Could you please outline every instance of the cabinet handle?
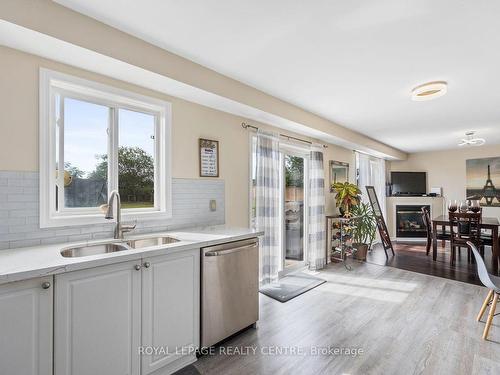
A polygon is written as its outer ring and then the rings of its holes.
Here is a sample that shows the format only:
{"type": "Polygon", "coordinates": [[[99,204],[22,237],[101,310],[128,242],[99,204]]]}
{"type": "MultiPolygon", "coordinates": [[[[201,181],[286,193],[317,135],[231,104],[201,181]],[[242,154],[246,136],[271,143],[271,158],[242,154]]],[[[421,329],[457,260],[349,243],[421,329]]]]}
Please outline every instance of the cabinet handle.
{"type": "Polygon", "coordinates": [[[149,268],[151,264],[149,263],[151,262],[145,262],[144,265],[145,268],[149,268]]]}
{"type": "Polygon", "coordinates": [[[51,285],[51,283],[49,282],[43,282],[41,285],[43,289],[49,289],[51,285]]]}
{"type": "Polygon", "coordinates": [[[137,265],[134,266],[135,270],[137,270],[137,271],[141,269],[141,266],[137,264],[137,265]]]}

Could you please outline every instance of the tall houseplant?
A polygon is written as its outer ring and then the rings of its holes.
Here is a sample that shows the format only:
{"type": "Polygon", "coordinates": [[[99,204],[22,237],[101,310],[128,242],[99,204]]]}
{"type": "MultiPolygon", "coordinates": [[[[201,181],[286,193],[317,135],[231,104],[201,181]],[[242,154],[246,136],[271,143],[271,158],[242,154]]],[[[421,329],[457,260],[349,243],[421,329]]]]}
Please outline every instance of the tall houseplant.
{"type": "Polygon", "coordinates": [[[351,212],[353,216],[353,227],[352,231],[353,247],[356,248],[356,258],[362,260],[366,260],[366,255],[369,248],[371,247],[376,235],[376,220],[371,206],[367,203],[361,203],[353,207],[351,212]]]}
{"type": "Polygon", "coordinates": [[[351,208],[359,204],[361,200],[360,198],[361,192],[357,185],[347,182],[342,183],[335,183],[331,185],[336,194],[335,198],[337,207],[339,207],[342,215],[348,217],[350,213],[351,208]]]}

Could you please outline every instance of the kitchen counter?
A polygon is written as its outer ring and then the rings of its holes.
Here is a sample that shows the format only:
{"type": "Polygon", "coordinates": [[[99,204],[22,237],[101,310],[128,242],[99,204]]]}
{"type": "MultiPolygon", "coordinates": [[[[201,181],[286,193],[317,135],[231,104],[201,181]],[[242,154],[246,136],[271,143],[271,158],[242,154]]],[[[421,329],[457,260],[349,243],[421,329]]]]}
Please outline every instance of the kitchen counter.
{"type": "Polygon", "coordinates": [[[181,241],[175,243],[141,248],[75,258],[65,258],[60,254],[61,250],[71,247],[105,243],[114,240],[110,239],[49,245],[4,250],[0,250],[0,284],[32,278],[63,273],[110,264],[177,252],[189,249],[198,248],[260,236],[264,233],[245,228],[233,228],[222,225],[202,228],[190,228],[174,231],[142,234],[126,236],[126,240],[163,236],[174,237],[181,241]]]}

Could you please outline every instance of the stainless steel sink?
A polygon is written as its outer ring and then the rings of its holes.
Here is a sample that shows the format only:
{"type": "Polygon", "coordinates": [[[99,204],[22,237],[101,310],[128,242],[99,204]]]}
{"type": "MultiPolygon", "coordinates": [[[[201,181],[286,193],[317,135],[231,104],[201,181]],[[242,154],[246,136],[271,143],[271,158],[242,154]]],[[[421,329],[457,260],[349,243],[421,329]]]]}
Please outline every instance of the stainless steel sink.
{"type": "Polygon", "coordinates": [[[173,237],[167,236],[162,236],[160,237],[153,237],[133,239],[122,242],[115,241],[110,243],[97,244],[63,249],[60,254],[64,257],[82,257],[110,253],[127,250],[149,247],[162,245],[175,243],[181,241],[173,237]]]}
{"type": "Polygon", "coordinates": [[[156,237],[136,239],[132,240],[128,240],[126,243],[131,247],[135,249],[140,248],[170,244],[178,242],[180,242],[181,241],[173,237],[168,236],[164,236],[162,237],[156,237]]]}
{"type": "Polygon", "coordinates": [[[63,257],[82,257],[86,256],[103,254],[127,250],[130,250],[130,248],[127,244],[117,243],[107,243],[103,244],[99,244],[64,249],[60,252],[63,257]]]}

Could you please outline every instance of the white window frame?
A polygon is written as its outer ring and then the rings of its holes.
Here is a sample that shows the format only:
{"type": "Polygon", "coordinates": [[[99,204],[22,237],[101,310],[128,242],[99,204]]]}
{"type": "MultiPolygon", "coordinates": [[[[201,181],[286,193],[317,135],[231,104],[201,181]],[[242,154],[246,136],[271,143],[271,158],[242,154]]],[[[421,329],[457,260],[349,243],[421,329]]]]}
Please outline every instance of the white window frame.
{"type": "MultiPolygon", "coordinates": [[[[118,147],[118,109],[125,109],[155,115],[155,175],[154,208],[122,209],[122,216],[127,220],[168,219],[172,217],[171,156],[171,104],[161,100],[51,70],[40,68],[39,106],[40,193],[40,228],[108,223],[103,214],[98,208],[65,208],[63,202],[63,194],[59,194],[61,210],[56,211],[56,198],[55,189],[57,176],[56,167],[56,133],[57,129],[55,101],[56,95],[103,105],[110,108],[108,147],[108,191],[118,189],[117,161],[115,157],[118,147]]],[[[64,138],[59,133],[59,139],[62,144],[64,138]]],[[[58,160],[60,165],[64,165],[64,160],[58,160]]],[[[60,173],[58,178],[63,179],[64,175],[60,173]]]]}

